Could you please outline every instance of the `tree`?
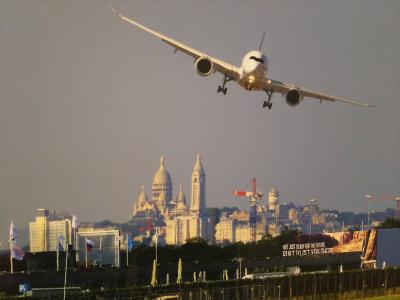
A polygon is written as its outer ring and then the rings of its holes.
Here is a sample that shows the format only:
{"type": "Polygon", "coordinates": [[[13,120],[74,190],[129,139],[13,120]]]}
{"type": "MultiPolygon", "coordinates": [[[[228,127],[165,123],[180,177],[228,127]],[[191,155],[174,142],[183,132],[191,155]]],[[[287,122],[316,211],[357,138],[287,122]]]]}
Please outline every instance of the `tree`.
{"type": "Polygon", "coordinates": [[[387,218],[381,225],[379,228],[385,229],[396,228],[400,228],[400,220],[395,218],[387,218]]]}

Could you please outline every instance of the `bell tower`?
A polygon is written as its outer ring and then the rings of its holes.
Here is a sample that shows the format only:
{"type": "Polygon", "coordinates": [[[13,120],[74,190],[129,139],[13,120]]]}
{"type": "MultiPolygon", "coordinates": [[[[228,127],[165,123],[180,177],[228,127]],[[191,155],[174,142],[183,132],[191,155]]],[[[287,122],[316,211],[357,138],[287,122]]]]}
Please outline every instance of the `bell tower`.
{"type": "Polygon", "coordinates": [[[205,175],[203,166],[201,160],[200,154],[198,154],[194,168],[192,174],[192,178],[191,183],[192,187],[191,202],[191,212],[198,215],[204,215],[206,206],[205,199],[205,193],[206,189],[205,182],[205,175]]]}

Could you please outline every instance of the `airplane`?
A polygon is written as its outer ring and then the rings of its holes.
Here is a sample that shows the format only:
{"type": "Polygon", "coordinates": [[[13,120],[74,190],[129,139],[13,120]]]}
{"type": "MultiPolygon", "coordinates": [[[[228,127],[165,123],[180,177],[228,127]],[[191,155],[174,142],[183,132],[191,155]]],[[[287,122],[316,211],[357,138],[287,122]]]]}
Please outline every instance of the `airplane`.
{"type": "Polygon", "coordinates": [[[264,91],[267,95],[267,99],[263,103],[263,108],[267,107],[271,110],[272,104],[271,102],[273,94],[278,93],[285,97],[288,105],[293,107],[298,105],[305,97],[319,99],[321,104],[324,101],[336,102],[337,101],[365,107],[374,107],[373,105],[357,102],[350,99],[328,95],[300,87],[295,85],[274,80],[266,76],[268,69],[268,59],[266,55],[261,52],[261,49],[265,34],[263,34],[262,40],[259,49],[248,52],[243,58],[241,67],[233,65],[195,49],[147,27],[123,15],[116,10],[111,3],[111,8],[114,14],[124,21],[141,29],[159,38],[164,42],[172,46],[175,53],[179,51],[184,53],[194,58],[194,67],[198,74],[205,77],[218,72],[223,75],[222,85],[218,86],[217,93],[222,93],[226,96],[227,90],[226,84],[231,81],[234,81],[247,91],[264,91]]]}

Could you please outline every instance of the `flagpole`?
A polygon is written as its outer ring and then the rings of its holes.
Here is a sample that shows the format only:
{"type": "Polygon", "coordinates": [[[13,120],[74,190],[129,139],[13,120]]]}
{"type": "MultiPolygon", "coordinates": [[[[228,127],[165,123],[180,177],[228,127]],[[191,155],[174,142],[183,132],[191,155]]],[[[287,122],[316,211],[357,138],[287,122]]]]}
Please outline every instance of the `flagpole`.
{"type": "Polygon", "coordinates": [[[68,243],[69,245],[68,241],[66,244],[67,248],[65,254],[66,255],[65,262],[65,266],[64,281],[64,285],[63,300],[67,299],[66,298],[66,290],[67,278],[68,262],[68,251],[69,247],[68,243]]]}
{"type": "Polygon", "coordinates": [[[56,257],[57,263],[57,273],[59,270],[59,249],[57,245],[57,259],[56,257]]]}
{"type": "Polygon", "coordinates": [[[14,231],[14,228],[13,221],[11,221],[9,236],[9,240],[10,254],[10,271],[12,275],[14,272],[13,266],[12,251],[13,236],[12,231],[14,231]]]}
{"type": "Polygon", "coordinates": [[[156,234],[155,249],[155,254],[156,264],[158,261],[158,250],[157,252],[158,248],[158,237],[157,232],[156,230],[156,234]]]}
{"type": "Polygon", "coordinates": [[[57,243],[56,248],[57,254],[56,258],[57,262],[57,273],[59,270],[59,246],[60,240],[58,235],[57,239],[57,243]]]}
{"type": "Polygon", "coordinates": [[[116,249],[116,257],[117,261],[116,265],[118,268],[121,267],[120,262],[120,244],[121,238],[119,230],[118,232],[118,236],[115,238],[117,238],[116,249]]]}
{"type": "Polygon", "coordinates": [[[102,236],[100,236],[100,243],[99,250],[100,248],[99,258],[100,262],[99,260],[100,269],[102,266],[102,236]]]}
{"type": "Polygon", "coordinates": [[[126,265],[128,268],[129,264],[129,238],[127,233],[126,235],[126,265]]]}
{"type": "Polygon", "coordinates": [[[10,271],[12,275],[14,273],[13,266],[12,250],[12,242],[10,238],[10,271]]]}
{"type": "Polygon", "coordinates": [[[76,239],[76,228],[73,228],[73,238],[72,236],[73,242],[73,246],[75,250],[77,249],[76,242],[77,242],[76,239]]]}

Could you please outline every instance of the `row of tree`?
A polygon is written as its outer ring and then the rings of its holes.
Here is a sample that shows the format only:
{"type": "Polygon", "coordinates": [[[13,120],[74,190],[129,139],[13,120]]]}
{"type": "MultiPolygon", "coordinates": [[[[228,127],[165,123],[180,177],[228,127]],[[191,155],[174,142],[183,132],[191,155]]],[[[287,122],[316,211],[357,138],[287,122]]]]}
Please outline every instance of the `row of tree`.
{"type": "MultiPolygon", "coordinates": [[[[204,240],[200,238],[189,239],[185,244],[179,247],[169,245],[158,248],[158,263],[167,263],[171,262],[171,258],[181,258],[186,262],[205,263],[232,260],[239,257],[250,259],[257,258],[274,257],[282,255],[282,245],[300,242],[316,242],[325,239],[327,246],[333,246],[334,240],[329,237],[321,235],[314,235],[310,237],[301,235],[301,232],[294,230],[290,230],[286,228],[279,236],[274,237],[268,236],[256,242],[248,243],[240,243],[228,244],[223,246],[215,245],[210,245],[204,240]]],[[[132,257],[133,263],[139,266],[147,265],[154,259],[155,251],[154,247],[140,246],[133,250],[132,257]]]]}
{"type": "MultiPolygon", "coordinates": [[[[319,242],[324,241],[327,247],[331,247],[335,246],[336,240],[322,234],[318,234],[310,236],[301,234],[301,232],[285,228],[280,235],[275,237],[267,236],[256,242],[244,244],[240,243],[229,244],[224,246],[210,245],[204,240],[200,238],[189,239],[185,244],[179,247],[169,245],[158,248],[158,263],[170,263],[172,259],[182,258],[186,262],[205,263],[232,260],[240,257],[248,259],[282,256],[282,245],[286,244],[319,242]]],[[[155,248],[142,245],[133,250],[131,254],[134,264],[138,266],[143,266],[147,265],[153,261],[155,253],[155,248]]],[[[400,219],[390,218],[384,221],[380,227],[381,229],[400,228],[400,219]]]]}

